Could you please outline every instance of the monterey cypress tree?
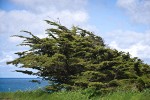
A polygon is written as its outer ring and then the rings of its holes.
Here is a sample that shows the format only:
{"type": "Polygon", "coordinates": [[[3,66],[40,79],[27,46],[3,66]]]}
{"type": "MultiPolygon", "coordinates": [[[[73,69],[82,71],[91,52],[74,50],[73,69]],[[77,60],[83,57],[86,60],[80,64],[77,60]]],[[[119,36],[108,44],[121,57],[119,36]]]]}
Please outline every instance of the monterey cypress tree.
{"type": "Polygon", "coordinates": [[[129,53],[121,52],[114,49],[110,49],[109,47],[105,46],[104,42],[102,38],[93,34],[93,33],[83,29],[74,26],[70,29],[56,22],[45,20],[45,21],[54,27],[46,30],[47,37],[43,38],[40,38],[27,31],[22,31],[31,35],[28,37],[20,35],[13,35],[16,37],[22,38],[25,40],[19,45],[24,46],[29,46],[30,48],[29,50],[15,53],[20,57],[12,61],[6,63],[11,64],[24,68],[30,68],[38,70],[38,72],[34,72],[26,70],[16,70],[16,71],[31,75],[36,75],[48,80],[52,82],[49,87],[46,88],[49,90],[56,90],[65,89],[87,88],[91,87],[101,91],[118,89],[116,87],[120,87],[124,89],[129,89],[142,90],[146,88],[150,88],[150,66],[144,63],[139,59],[137,57],[131,58],[129,53]]]}

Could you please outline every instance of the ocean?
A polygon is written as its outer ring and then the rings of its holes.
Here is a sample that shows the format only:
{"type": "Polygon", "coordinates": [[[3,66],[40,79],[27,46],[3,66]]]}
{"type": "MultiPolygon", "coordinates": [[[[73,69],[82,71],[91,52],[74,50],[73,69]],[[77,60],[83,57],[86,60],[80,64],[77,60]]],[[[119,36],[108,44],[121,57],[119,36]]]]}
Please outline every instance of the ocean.
{"type": "Polygon", "coordinates": [[[39,78],[0,78],[0,92],[13,92],[21,90],[22,91],[30,90],[34,90],[37,89],[42,88],[47,85],[48,85],[48,81],[45,81],[39,78]],[[34,81],[35,82],[31,82],[33,79],[34,81]],[[38,82],[37,82],[34,80],[38,80],[38,82]]]}

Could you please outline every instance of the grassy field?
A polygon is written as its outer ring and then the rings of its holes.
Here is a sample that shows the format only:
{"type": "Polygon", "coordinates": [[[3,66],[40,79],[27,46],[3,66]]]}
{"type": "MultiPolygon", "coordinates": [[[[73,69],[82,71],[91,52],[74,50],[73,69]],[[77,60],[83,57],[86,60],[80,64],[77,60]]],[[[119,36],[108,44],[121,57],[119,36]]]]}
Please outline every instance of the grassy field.
{"type": "Polygon", "coordinates": [[[40,90],[36,90],[34,91],[28,91],[24,92],[20,91],[16,92],[6,92],[8,93],[1,92],[0,95],[0,100],[150,100],[150,90],[146,90],[141,92],[129,91],[119,91],[110,93],[105,95],[101,95],[93,96],[93,97],[89,99],[89,97],[91,94],[91,92],[86,92],[82,90],[77,91],[63,92],[57,92],[53,93],[49,94],[51,93],[46,93],[40,90]]]}

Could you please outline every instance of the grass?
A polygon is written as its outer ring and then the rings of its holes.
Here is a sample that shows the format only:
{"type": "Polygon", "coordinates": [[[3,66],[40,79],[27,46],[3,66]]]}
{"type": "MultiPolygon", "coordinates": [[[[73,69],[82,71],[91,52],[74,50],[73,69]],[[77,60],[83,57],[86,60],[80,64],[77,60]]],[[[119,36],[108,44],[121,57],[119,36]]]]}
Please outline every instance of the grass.
{"type": "Polygon", "coordinates": [[[22,92],[24,91],[10,92],[0,92],[0,100],[146,100],[150,100],[150,90],[145,90],[141,92],[129,91],[119,91],[110,93],[103,95],[99,95],[95,96],[90,99],[89,99],[90,93],[88,92],[82,91],[84,90],[72,91],[68,91],[51,93],[50,95],[50,93],[46,93],[40,90],[36,90],[34,91],[28,91],[22,92]]]}
{"type": "Polygon", "coordinates": [[[150,90],[145,90],[141,92],[129,91],[119,91],[108,94],[104,96],[100,99],[98,100],[150,100],[150,90]]]}

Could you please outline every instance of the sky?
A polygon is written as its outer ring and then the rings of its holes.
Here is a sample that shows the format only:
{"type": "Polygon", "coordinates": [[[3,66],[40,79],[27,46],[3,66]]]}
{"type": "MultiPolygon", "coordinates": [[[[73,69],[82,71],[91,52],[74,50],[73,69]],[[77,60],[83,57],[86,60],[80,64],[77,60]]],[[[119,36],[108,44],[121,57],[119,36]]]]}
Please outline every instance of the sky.
{"type": "MultiPolygon", "coordinates": [[[[112,48],[120,51],[129,52],[132,57],[138,57],[144,61],[145,63],[150,64],[150,41],[149,43],[150,37],[150,0],[0,0],[0,78],[15,78],[36,77],[34,76],[30,76],[20,73],[15,72],[13,71],[20,68],[11,65],[7,65],[6,62],[14,59],[18,57],[13,53],[20,51],[28,49],[28,47],[20,47],[15,45],[21,43],[21,39],[9,36],[16,35],[24,35],[19,31],[24,30],[30,31],[41,38],[45,37],[45,30],[50,27],[43,21],[46,19],[54,21],[58,21],[58,18],[61,23],[69,28],[73,25],[86,29],[93,32],[97,35],[102,37],[104,40],[106,45],[112,48]]],[[[32,69],[27,69],[30,70],[32,69]]]]}

